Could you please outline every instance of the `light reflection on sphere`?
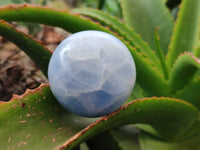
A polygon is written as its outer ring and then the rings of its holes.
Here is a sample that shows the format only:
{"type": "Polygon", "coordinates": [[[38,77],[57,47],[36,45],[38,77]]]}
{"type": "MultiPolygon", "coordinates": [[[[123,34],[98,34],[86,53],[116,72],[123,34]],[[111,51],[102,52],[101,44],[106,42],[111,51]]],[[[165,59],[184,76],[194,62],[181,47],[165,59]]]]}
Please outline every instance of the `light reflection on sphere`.
{"type": "Polygon", "coordinates": [[[90,30],[88,31],[84,31],[73,34],[60,43],[51,57],[48,70],[48,77],[51,89],[54,95],[61,105],[69,111],[84,117],[97,117],[109,114],[119,108],[124,103],[131,93],[135,83],[136,73],[134,60],[126,46],[118,39],[112,35],[104,32],[90,30]]]}

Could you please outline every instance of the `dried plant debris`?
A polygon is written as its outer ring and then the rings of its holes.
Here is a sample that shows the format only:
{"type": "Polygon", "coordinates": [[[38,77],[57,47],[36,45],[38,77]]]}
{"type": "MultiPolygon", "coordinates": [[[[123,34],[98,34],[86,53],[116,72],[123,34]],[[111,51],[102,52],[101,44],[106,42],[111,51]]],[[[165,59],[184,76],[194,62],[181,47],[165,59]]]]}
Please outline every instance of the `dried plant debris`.
{"type": "MultiPolygon", "coordinates": [[[[48,81],[38,68],[37,68],[28,56],[22,51],[18,49],[15,45],[8,41],[4,38],[0,37],[0,101],[7,101],[11,99],[13,94],[17,94],[20,95],[24,93],[27,88],[33,89],[37,87],[42,83],[47,83],[48,81]]],[[[36,36],[35,38],[42,41],[51,51],[55,51],[54,50],[59,43],[68,36],[69,36],[69,33],[61,29],[48,26],[43,26],[36,36]]],[[[25,33],[29,33],[29,29],[25,26],[19,26],[15,25],[19,30],[25,33]]]]}
{"type": "Polygon", "coordinates": [[[47,83],[47,80],[33,63],[30,59],[25,53],[18,49],[13,44],[9,42],[4,39],[1,39],[0,48],[0,101],[7,101],[11,99],[13,94],[23,94],[26,89],[28,88],[32,89],[37,87],[42,83],[47,83]]]}
{"type": "MultiPolygon", "coordinates": [[[[8,41],[4,38],[0,37],[0,101],[7,101],[11,99],[13,94],[17,94],[19,95],[23,94],[26,89],[28,88],[32,89],[37,87],[42,83],[47,83],[48,81],[41,72],[34,64],[28,56],[22,51],[18,49],[15,45],[8,41]]],[[[48,26],[44,25],[46,26],[41,26],[40,30],[38,32],[35,36],[36,39],[40,40],[53,52],[57,45],[64,39],[68,36],[69,36],[69,33],[61,29],[48,26]]],[[[27,34],[31,31],[30,30],[27,26],[21,26],[17,24],[11,23],[16,26],[16,28],[23,32],[27,34]]]]}
{"type": "Polygon", "coordinates": [[[71,34],[67,32],[62,29],[58,28],[45,25],[43,28],[43,32],[40,32],[37,37],[37,39],[41,40],[47,47],[48,48],[53,52],[58,44],[62,41],[68,36],[71,34]]]}

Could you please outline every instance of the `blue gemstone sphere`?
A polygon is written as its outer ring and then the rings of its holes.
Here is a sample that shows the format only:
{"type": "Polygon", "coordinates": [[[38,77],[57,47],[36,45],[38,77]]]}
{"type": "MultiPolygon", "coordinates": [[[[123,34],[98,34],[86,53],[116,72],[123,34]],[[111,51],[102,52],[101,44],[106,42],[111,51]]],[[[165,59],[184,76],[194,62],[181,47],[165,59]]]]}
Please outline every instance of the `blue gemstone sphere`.
{"type": "Polygon", "coordinates": [[[131,94],[135,81],[136,75],[135,64],[129,51],[125,45],[118,39],[112,35],[104,32],[90,30],[88,31],[84,31],[73,34],[60,43],[51,57],[48,70],[48,77],[51,89],[54,95],[61,105],[65,107],[67,110],[84,117],[97,117],[109,114],[119,108],[131,94]]]}

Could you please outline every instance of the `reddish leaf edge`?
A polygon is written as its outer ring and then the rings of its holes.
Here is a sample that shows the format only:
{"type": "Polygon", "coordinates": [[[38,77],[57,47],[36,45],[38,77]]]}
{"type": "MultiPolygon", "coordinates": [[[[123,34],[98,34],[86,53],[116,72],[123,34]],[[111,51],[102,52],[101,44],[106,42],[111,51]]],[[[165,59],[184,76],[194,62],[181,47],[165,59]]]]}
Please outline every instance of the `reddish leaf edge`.
{"type": "MultiPolygon", "coordinates": [[[[173,33],[171,37],[171,40],[168,47],[168,51],[166,56],[166,60],[168,64],[167,64],[170,70],[170,68],[172,68],[174,63],[181,53],[184,53],[185,51],[188,52],[194,52],[195,50],[195,44],[189,49],[173,49],[174,45],[173,41],[175,41],[177,37],[176,38],[177,34],[176,36],[177,33],[175,33],[177,30],[179,26],[176,25],[180,23],[177,23],[181,21],[178,19],[175,21],[175,25],[173,29],[173,33]],[[176,54],[175,56],[173,55],[176,54]]],[[[180,18],[183,13],[184,12],[185,12],[183,4],[185,2],[181,2],[179,6],[179,10],[177,14],[177,18],[179,18],[180,18]]],[[[179,41],[181,41],[180,38],[179,41]]],[[[180,44],[179,42],[178,45],[180,44]]]]}
{"type": "MultiPolygon", "coordinates": [[[[129,41],[126,41],[124,37],[120,35],[116,32],[112,30],[109,26],[102,26],[100,22],[99,21],[95,22],[90,18],[84,16],[77,13],[74,13],[70,11],[66,10],[62,10],[50,7],[51,6],[43,6],[31,4],[25,3],[23,4],[11,4],[3,6],[0,6],[0,11],[12,9],[15,10],[28,8],[45,9],[55,11],[62,13],[66,13],[71,14],[81,19],[86,20],[91,22],[95,25],[100,25],[100,31],[106,32],[113,35],[117,37],[123,42],[129,45],[134,48],[134,51],[135,49],[138,53],[140,52],[137,48],[133,47],[129,41]]],[[[43,42],[38,40],[34,39],[28,35],[27,36],[40,43],[41,44],[43,44],[43,42]]],[[[59,26],[59,28],[61,28],[67,31],[68,31],[68,30],[64,28],[59,26]]],[[[70,32],[72,33],[79,32],[77,31],[72,31],[74,32],[70,32]]],[[[1,19],[3,21],[6,23],[7,23],[7,22],[1,19]]],[[[146,58],[145,57],[144,54],[142,57],[146,58]]],[[[42,24],[44,23],[40,23],[38,24],[42,24]]],[[[11,27],[13,26],[11,25],[10,25],[11,27]]],[[[35,23],[37,22],[32,22],[35,23]]],[[[49,25],[52,26],[54,25],[49,25]]],[[[13,20],[15,20],[14,18],[13,20]]],[[[25,22],[24,20],[23,22],[25,22]]],[[[28,22],[30,22],[29,20],[28,22]]]]}
{"type": "MultiPolygon", "coordinates": [[[[184,53],[179,54],[179,55],[175,61],[174,62],[171,69],[170,70],[170,76],[168,82],[169,85],[171,81],[172,82],[171,80],[170,82],[171,78],[172,71],[174,68],[174,67],[181,56],[182,56],[186,55],[191,57],[197,64],[196,64],[197,70],[200,70],[200,69],[197,65],[200,65],[200,58],[196,57],[193,53],[186,51],[182,52],[184,53]]],[[[190,82],[187,84],[183,86],[185,87],[191,84],[191,82],[190,82]]],[[[177,94],[177,92],[182,90],[182,88],[175,91],[177,94]]],[[[173,98],[174,94],[174,93],[169,93],[173,95],[171,95],[173,98]]]]}
{"type": "MultiPolygon", "coordinates": [[[[121,110],[125,109],[130,105],[137,102],[155,98],[160,99],[166,98],[176,101],[184,103],[196,109],[196,107],[192,105],[192,104],[188,102],[177,98],[165,97],[159,97],[159,98],[155,96],[150,98],[148,97],[141,99],[137,99],[130,102],[122,106],[114,112],[108,115],[103,117],[96,121],[92,123],[88,126],[82,130],[66,141],[66,143],[65,143],[56,150],[65,150],[69,148],[70,149],[73,147],[70,147],[73,142],[77,140],[78,140],[79,137],[87,133],[87,131],[96,126],[101,122],[106,122],[110,117],[114,116],[120,112],[121,110]]],[[[97,134],[99,134],[103,132],[108,131],[106,130],[103,131],[97,134]]],[[[157,133],[156,134],[157,136],[157,133]]]]}
{"type": "Polygon", "coordinates": [[[171,72],[173,68],[179,58],[180,57],[184,55],[188,55],[192,57],[199,65],[200,63],[200,58],[196,57],[193,53],[186,51],[182,52],[184,53],[180,53],[174,62],[170,70],[171,72]]]}
{"type": "MultiPolygon", "coordinates": [[[[160,99],[167,98],[175,101],[185,103],[185,104],[190,106],[196,109],[192,104],[180,99],[167,97],[152,97],[150,98],[146,97],[148,98],[139,99],[135,100],[124,105],[114,112],[108,115],[103,117],[91,124],[87,127],[79,132],[69,139],[67,139],[69,140],[57,149],[59,150],[63,150],[67,148],[68,148],[68,146],[79,138],[79,136],[80,136],[86,133],[90,128],[95,127],[98,123],[106,121],[111,117],[114,116],[122,110],[127,108],[130,105],[139,101],[143,101],[149,99],[155,99],[153,98],[160,99]]],[[[43,88],[49,87],[49,84],[42,83],[38,88],[32,89],[27,89],[22,95],[18,95],[14,94],[11,100],[7,102],[1,101],[0,102],[0,109],[5,106],[3,105],[6,104],[10,103],[14,101],[19,101],[20,104],[20,100],[27,96],[31,94],[33,94],[37,92],[42,93],[43,88]]],[[[23,107],[22,103],[21,106],[23,107]]]]}
{"type": "Polygon", "coordinates": [[[41,93],[43,88],[48,87],[49,87],[49,84],[44,83],[40,83],[42,84],[38,87],[34,89],[26,89],[26,91],[22,94],[21,95],[13,94],[12,98],[8,101],[0,101],[0,108],[4,106],[1,105],[9,103],[13,101],[19,101],[24,98],[24,97],[34,93],[37,92],[41,93]]]}
{"type": "MultiPolygon", "coordinates": [[[[158,68],[141,53],[139,49],[131,46],[129,42],[124,39],[124,37],[118,35],[116,32],[112,32],[112,31],[107,25],[106,27],[102,26],[97,26],[101,24],[98,22],[93,22],[91,19],[87,18],[84,17],[78,14],[74,14],[65,10],[58,10],[50,7],[46,7],[35,5],[24,4],[22,5],[9,5],[2,7],[0,7],[0,12],[4,10],[10,10],[8,9],[14,10],[30,8],[45,9],[47,10],[48,9],[52,11],[56,11],[60,13],[65,13],[65,12],[74,16],[79,19],[84,20],[84,22],[90,22],[90,25],[95,27],[95,30],[98,30],[106,32],[116,36],[127,46],[130,51],[132,55],[135,60],[137,59],[139,60],[138,64],[140,64],[141,58],[143,63],[144,61],[144,58],[148,64],[147,63],[143,64],[146,68],[146,66],[149,68],[150,72],[153,72],[153,76],[151,76],[155,79],[157,78],[160,81],[156,83],[161,83],[156,87],[166,87],[164,88],[156,88],[155,84],[152,84],[154,85],[153,88],[151,83],[151,89],[156,89],[155,90],[151,90],[149,95],[152,96],[158,95],[159,96],[167,96],[169,90],[167,86],[167,82],[164,80],[164,76],[163,75],[158,68]],[[155,75],[155,78],[154,77],[155,75]],[[158,93],[160,94],[157,94],[158,93]]],[[[141,88],[145,89],[146,85],[145,83],[140,83],[143,84],[145,84],[141,86],[143,87],[141,88]]],[[[11,21],[16,19],[8,18],[10,19],[5,18],[5,20],[8,20],[11,21]]],[[[67,30],[67,29],[60,26],[58,27],[65,29],[63,30],[67,30]]],[[[77,31],[71,31],[73,33],[77,31]]],[[[20,20],[15,20],[18,21],[22,21],[20,20]]],[[[30,20],[27,22],[31,22],[30,20]]],[[[136,63],[136,67],[137,69],[137,65],[136,63]]],[[[37,23],[36,21],[35,23],[37,23]]],[[[52,26],[54,26],[53,24],[52,26]]],[[[147,89],[149,89],[148,87],[147,89]]]]}
{"type": "MultiPolygon", "coordinates": [[[[0,9],[1,11],[6,10],[12,9],[14,10],[23,9],[29,7],[27,8],[45,9],[55,11],[62,13],[66,13],[71,14],[79,18],[89,21],[92,21],[96,26],[96,24],[101,25],[100,22],[95,22],[91,19],[70,11],[66,10],[62,10],[50,7],[51,6],[43,6],[34,4],[24,3],[22,4],[10,4],[2,6],[0,6],[0,9]]],[[[107,32],[111,34],[115,35],[123,39],[124,41],[124,37],[120,36],[117,32],[112,31],[109,27],[110,26],[106,26],[104,27],[102,26],[100,27],[102,31],[107,32]]],[[[70,33],[74,33],[79,31],[73,31],[70,33]]],[[[67,29],[63,28],[63,29],[67,31],[68,31],[67,29]]],[[[62,28],[62,27],[59,26],[59,28],[62,28]]],[[[24,20],[23,22],[25,22],[24,20]]],[[[29,20],[28,22],[30,22],[29,20]]],[[[35,21],[34,23],[36,23],[35,21]]],[[[41,22],[40,24],[42,24],[41,22]]],[[[51,24],[50,26],[52,26],[51,24]]]]}
{"type": "MultiPolygon", "coordinates": [[[[25,36],[30,39],[38,43],[44,47],[45,47],[46,50],[52,54],[51,50],[47,48],[43,42],[34,38],[31,36],[25,33],[24,32],[17,29],[15,27],[4,20],[0,20],[0,23],[5,25],[6,26],[10,27],[11,28],[17,32],[24,35],[25,36]]],[[[1,6],[0,8],[1,10],[1,6]]]]}
{"type": "MultiPolygon", "coordinates": [[[[193,53],[186,51],[185,51],[179,55],[175,61],[177,61],[178,57],[182,56],[183,55],[188,55],[192,57],[199,65],[200,63],[200,59],[193,54],[193,53]]],[[[174,67],[175,62],[173,65],[174,67]]]]}

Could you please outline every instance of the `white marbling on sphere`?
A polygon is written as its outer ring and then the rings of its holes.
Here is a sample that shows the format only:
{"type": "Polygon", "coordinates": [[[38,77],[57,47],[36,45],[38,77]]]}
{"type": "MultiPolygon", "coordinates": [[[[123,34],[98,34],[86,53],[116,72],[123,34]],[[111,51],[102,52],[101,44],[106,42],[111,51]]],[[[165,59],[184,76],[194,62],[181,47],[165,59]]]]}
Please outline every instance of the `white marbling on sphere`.
{"type": "Polygon", "coordinates": [[[51,90],[58,101],[62,105],[68,110],[76,114],[87,117],[97,117],[109,114],[119,108],[124,103],[131,93],[135,83],[136,73],[134,61],[127,47],[118,39],[112,35],[102,32],[89,30],[91,31],[84,31],[76,33],[63,40],[59,46],[57,47],[50,60],[48,71],[48,76],[51,90]]]}

